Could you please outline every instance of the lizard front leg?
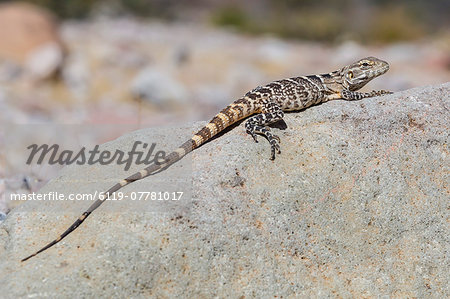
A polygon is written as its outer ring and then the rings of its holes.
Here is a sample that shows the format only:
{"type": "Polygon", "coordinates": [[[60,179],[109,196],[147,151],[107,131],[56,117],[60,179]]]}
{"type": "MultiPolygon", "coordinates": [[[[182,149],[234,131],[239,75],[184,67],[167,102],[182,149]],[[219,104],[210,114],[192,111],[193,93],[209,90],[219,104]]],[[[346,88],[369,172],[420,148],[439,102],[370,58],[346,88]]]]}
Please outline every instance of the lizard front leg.
{"type": "Polygon", "coordinates": [[[392,94],[392,92],[383,90],[367,92],[359,92],[347,90],[343,90],[340,94],[342,99],[347,100],[360,100],[360,99],[372,97],[377,96],[388,94],[392,94]]]}
{"type": "Polygon", "coordinates": [[[275,160],[275,153],[281,154],[279,142],[280,144],[280,138],[277,136],[272,134],[267,126],[268,125],[282,119],[284,115],[283,111],[279,105],[273,102],[267,102],[263,103],[263,107],[261,113],[248,119],[245,126],[247,133],[251,135],[256,142],[258,142],[257,139],[256,134],[260,134],[266,137],[269,142],[271,146],[271,160],[275,160]]]}

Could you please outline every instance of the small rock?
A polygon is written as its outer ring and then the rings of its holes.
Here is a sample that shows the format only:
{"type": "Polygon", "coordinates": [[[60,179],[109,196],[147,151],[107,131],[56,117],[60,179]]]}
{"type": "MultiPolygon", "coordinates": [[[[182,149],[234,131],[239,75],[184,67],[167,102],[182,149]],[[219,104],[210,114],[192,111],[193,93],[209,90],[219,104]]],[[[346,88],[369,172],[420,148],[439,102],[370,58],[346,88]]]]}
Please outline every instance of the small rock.
{"type": "Polygon", "coordinates": [[[185,103],[188,97],[186,90],[182,84],[165,71],[152,68],[146,68],[137,74],[137,76],[132,80],[131,91],[133,96],[138,99],[142,99],[158,106],[163,106],[172,103],[185,103]]]}
{"type": "Polygon", "coordinates": [[[173,57],[174,61],[177,66],[180,66],[187,63],[189,60],[191,55],[189,47],[185,45],[181,45],[177,47],[176,46],[174,53],[173,52],[173,57]]]}
{"type": "Polygon", "coordinates": [[[1,212],[0,213],[0,223],[4,221],[6,219],[7,215],[5,213],[1,212]]]}
{"type": "Polygon", "coordinates": [[[48,11],[40,7],[25,3],[18,3],[10,2],[5,4],[0,5],[0,58],[4,60],[12,62],[31,72],[30,74],[35,79],[44,79],[54,74],[62,65],[62,57],[64,52],[62,42],[59,35],[57,24],[53,15],[48,11]]]}
{"type": "Polygon", "coordinates": [[[26,62],[25,67],[28,73],[33,79],[37,79],[50,78],[63,64],[64,58],[64,54],[59,44],[55,42],[48,42],[33,49],[29,54],[26,62]]]}
{"type": "Polygon", "coordinates": [[[72,53],[67,56],[64,69],[62,71],[62,77],[67,87],[71,92],[76,99],[80,100],[85,99],[88,95],[91,79],[90,71],[88,66],[86,57],[79,53],[72,53]]]}

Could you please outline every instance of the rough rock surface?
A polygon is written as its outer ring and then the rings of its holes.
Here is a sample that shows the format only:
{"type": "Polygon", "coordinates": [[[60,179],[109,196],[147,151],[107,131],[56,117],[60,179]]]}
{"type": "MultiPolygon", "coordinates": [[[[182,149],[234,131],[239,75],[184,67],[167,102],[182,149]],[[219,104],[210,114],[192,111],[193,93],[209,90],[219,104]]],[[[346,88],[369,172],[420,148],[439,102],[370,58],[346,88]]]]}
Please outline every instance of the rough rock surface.
{"type": "MultiPolygon", "coordinates": [[[[111,213],[103,206],[92,214],[84,224],[57,246],[24,263],[18,261],[62,232],[76,218],[75,214],[26,210],[34,203],[28,202],[11,212],[0,228],[0,266],[1,272],[0,289],[3,297],[139,297],[143,296],[199,298],[224,297],[289,297],[294,295],[308,297],[431,297],[442,298],[449,297],[449,235],[448,223],[449,193],[449,134],[450,82],[442,85],[418,88],[357,102],[334,101],[285,116],[287,130],[277,132],[282,140],[282,154],[273,162],[269,160],[270,151],[267,142],[254,143],[244,132],[242,124],[192,153],[193,201],[190,210],[162,213],[111,213]]],[[[50,182],[41,192],[76,190],[86,192],[107,187],[111,177],[123,173],[122,165],[66,167],[59,177],[50,182]]],[[[138,138],[145,138],[147,129],[124,136],[107,146],[120,148],[138,138]]],[[[154,176],[126,187],[127,192],[158,178],[154,176]]],[[[177,135],[166,146],[172,146],[185,138],[177,135]]]]}

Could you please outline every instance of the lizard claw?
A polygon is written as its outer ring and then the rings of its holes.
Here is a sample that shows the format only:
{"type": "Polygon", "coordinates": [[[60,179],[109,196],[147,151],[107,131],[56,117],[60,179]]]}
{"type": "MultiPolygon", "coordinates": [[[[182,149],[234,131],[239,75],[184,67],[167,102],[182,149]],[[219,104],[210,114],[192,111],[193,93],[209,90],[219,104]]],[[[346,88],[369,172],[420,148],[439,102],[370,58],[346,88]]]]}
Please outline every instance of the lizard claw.
{"type": "Polygon", "coordinates": [[[281,154],[281,149],[280,151],[279,145],[277,148],[273,147],[271,149],[271,156],[270,160],[275,160],[276,154],[274,153],[281,154]]]}
{"type": "Polygon", "coordinates": [[[278,143],[281,143],[281,139],[278,137],[280,136],[274,135],[271,136],[276,139],[278,143]]]}
{"type": "Polygon", "coordinates": [[[271,158],[269,159],[274,160],[275,158],[275,153],[280,154],[281,154],[281,151],[279,143],[279,137],[274,135],[274,138],[270,140],[271,148],[271,158]]]}
{"type": "Polygon", "coordinates": [[[251,136],[255,142],[256,143],[258,143],[256,134],[255,133],[248,130],[247,129],[247,133],[251,135],[251,136]]]}

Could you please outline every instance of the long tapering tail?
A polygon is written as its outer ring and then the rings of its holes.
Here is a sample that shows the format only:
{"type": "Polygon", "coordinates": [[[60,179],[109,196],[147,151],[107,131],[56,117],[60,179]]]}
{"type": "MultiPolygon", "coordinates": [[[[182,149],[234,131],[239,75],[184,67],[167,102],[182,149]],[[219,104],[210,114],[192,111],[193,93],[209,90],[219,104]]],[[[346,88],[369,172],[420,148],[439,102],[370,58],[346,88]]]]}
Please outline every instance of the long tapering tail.
{"type": "Polygon", "coordinates": [[[236,101],[224,109],[219,113],[205,126],[190,139],[167,156],[164,161],[155,163],[136,173],[122,180],[106,191],[104,197],[96,200],[68,229],[57,238],[33,254],[21,260],[23,262],[55,245],[72,232],[85,221],[87,217],[103,203],[112,194],[128,184],[146,177],[155,172],[170,166],[182,158],[190,152],[199,147],[203,144],[234,123],[252,114],[252,109],[248,109],[247,99],[245,98],[236,101]]]}

